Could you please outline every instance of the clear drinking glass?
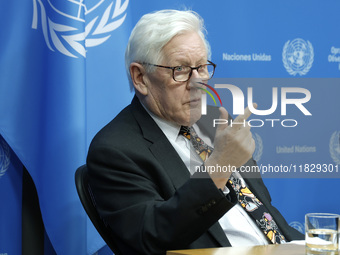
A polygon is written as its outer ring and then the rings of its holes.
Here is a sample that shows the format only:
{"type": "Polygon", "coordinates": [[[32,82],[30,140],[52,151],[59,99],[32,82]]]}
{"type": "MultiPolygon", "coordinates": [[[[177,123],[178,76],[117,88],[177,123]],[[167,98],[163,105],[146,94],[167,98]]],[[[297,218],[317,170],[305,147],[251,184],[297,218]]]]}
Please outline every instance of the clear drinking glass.
{"type": "Polygon", "coordinates": [[[335,252],[339,250],[340,226],[340,215],[336,214],[326,213],[309,213],[305,215],[305,233],[306,249],[308,250],[320,252],[329,252],[333,251],[335,252]]]}

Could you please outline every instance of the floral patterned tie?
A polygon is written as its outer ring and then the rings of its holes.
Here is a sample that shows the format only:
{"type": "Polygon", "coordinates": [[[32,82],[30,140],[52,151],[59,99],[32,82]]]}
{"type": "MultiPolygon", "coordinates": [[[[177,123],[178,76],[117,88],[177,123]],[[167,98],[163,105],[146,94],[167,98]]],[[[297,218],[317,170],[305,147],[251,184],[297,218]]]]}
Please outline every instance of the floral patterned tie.
{"type": "Polygon", "coordinates": [[[239,203],[253,220],[255,221],[258,226],[263,232],[268,239],[269,239],[271,243],[275,244],[286,243],[285,237],[281,233],[275,221],[263,203],[252,193],[247,185],[244,180],[238,172],[234,172],[228,181],[234,189],[238,199],[239,203]]]}
{"type": "MultiPolygon", "coordinates": [[[[261,201],[251,192],[245,181],[238,172],[234,172],[228,181],[235,191],[239,203],[242,207],[255,222],[272,244],[281,243],[286,243],[286,239],[282,234],[273,218],[261,201]]],[[[198,136],[193,127],[182,126],[180,130],[179,134],[185,137],[190,141],[194,148],[196,152],[204,162],[208,158],[213,151],[213,148],[208,145],[198,136]]]]}
{"type": "Polygon", "coordinates": [[[196,152],[204,162],[208,157],[209,157],[213,150],[213,148],[208,145],[198,136],[193,127],[182,126],[180,130],[179,134],[184,136],[185,137],[190,141],[194,148],[196,152]]]}

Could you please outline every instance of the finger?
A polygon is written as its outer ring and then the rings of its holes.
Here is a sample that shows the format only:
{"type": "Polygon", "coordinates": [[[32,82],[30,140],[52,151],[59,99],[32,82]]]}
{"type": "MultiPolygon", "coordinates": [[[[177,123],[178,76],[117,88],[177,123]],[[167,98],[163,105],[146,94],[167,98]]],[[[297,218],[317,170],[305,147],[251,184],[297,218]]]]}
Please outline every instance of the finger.
{"type": "Polygon", "coordinates": [[[244,127],[241,125],[238,126],[241,128],[237,129],[236,128],[237,134],[240,138],[241,137],[240,139],[245,142],[246,141],[250,141],[252,138],[252,134],[250,130],[251,129],[247,123],[245,127],[244,127]]]}
{"type": "Polygon", "coordinates": [[[255,149],[255,141],[252,136],[251,132],[249,132],[245,137],[243,141],[243,145],[245,149],[246,147],[251,155],[254,153],[255,149]]]}
{"type": "Polygon", "coordinates": [[[243,123],[242,124],[240,123],[239,125],[235,124],[232,125],[236,125],[238,126],[240,131],[238,132],[242,132],[243,135],[248,135],[250,133],[251,127],[247,122],[243,123]]]}
{"type": "Polygon", "coordinates": [[[221,107],[219,108],[220,114],[219,118],[222,120],[225,120],[226,122],[226,123],[222,125],[218,125],[217,127],[217,131],[220,130],[222,130],[228,127],[229,126],[228,122],[229,114],[227,110],[223,107],[221,107]]]}
{"type": "MultiPolygon", "coordinates": [[[[240,115],[235,118],[235,123],[236,121],[239,122],[243,122],[243,121],[248,119],[252,113],[249,108],[248,106],[245,110],[243,115],[240,115]]],[[[257,108],[257,104],[255,103],[253,103],[253,108],[257,109],[255,108],[257,108]]]]}
{"type": "Polygon", "coordinates": [[[223,107],[219,107],[220,115],[221,120],[223,118],[224,119],[228,119],[229,118],[229,114],[227,110],[223,107]]]}

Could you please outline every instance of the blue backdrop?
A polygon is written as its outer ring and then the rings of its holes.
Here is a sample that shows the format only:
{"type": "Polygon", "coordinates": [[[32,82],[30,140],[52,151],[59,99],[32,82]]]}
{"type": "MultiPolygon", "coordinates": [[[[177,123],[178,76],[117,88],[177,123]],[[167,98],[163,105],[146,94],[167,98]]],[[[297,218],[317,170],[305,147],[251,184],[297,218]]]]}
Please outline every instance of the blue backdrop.
{"type": "MultiPolygon", "coordinates": [[[[15,254],[20,253],[20,229],[22,164],[27,168],[36,185],[46,231],[57,254],[93,254],[99,250],[101,254],[109,254],[104,244],[87,218],[77,196],[74,184],[74,173],[77,167],[84,163],[88,146],[95,133],[115,116],[132,98],[124,68],[124,52],[131,29],[142,15],[151,11],[169,8],[183,9],[188,8],[198,12],[205,20],[212,49],[212,61],[217,64],[216,77],[241,88],[246,97],[248,87],[253,87],[254,99],[259,105],[259,109],[270,109],[272,87],[301,87],[310,91],[311,99],[303,105],[311,112],[312,116],[306,116],[296,107],[287,105],[287,116],[282,116],[280,112],[280,100],[277,111],[270,116],[251,116],[255,119],[294,119],[299,123],[297,127],[287,128],[281,126],[252,128],[257,146],[254,156],[260,164],[278,166],[302,165],[321,164],[336,167],[340,162],[339,136],[340,132],[339,102],[340,88],[340,36],[336,29],[340,23],[340,2],[336,0],[318,1],[314,0],[260,1],[175,0],[171,1],[95,0],[81,2],[36,0],[26,1],[13,0],[0,2],[1,41],[0,46],[0,133],[6,142],[0,142],[0,180],[1,208],[8,208],[1,213],[0,253],[15,254]],[[15,222],[16,232],[8,226],[7,222],[15,222]]],[[[264,174],[264,180],[272,195],[274,203],[292,225],[303,231],[303,217],[306,212],[327,212],[340,213],[340,199],[337,194],[339,172],[316,174],[303,170],[303,174],[264,174]]],[[[217,91],[223,95],[223,104],[232,112],[230,93],[217,91]]],[[[291,94],[293,99],[302,94],[291,94]]]]}

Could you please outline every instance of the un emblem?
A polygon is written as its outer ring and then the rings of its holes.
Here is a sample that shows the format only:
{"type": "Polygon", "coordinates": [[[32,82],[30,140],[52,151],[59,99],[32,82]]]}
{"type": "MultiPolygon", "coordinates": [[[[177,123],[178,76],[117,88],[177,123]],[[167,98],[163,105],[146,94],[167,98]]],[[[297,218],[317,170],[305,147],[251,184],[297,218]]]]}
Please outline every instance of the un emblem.
{"type": "Polygon", "coordinates": [[[262,138],[256,133],[252,133],[253,138],[255,142],[255,150],[253,154],[253,158],[255,161],[259,161],[261,159],[263,152],[263,145],[262,138]]]}
{"type": "Polygon", "coordinates": [[[289,74],[295,76],[297,73],[301,76],[306,74],[310,69],[314,60],[314,53],[312,45],[309,41],[305,41],[302,39],[298,38],[291,41],[287,41],[283,47],[282,58],[284,66],[289,74]]]}
{"type": "Polygon", "coordinates": [[[8,169],[10,164],[10,149],[6,142],[1,138],[0,139],[0,178],[3,176],[8,169]]]}
{"type": "Polygon", "coordinates": [[[33,13],[32,28],[37,30],[39,17],[41,22],[41,27],[47,47],[52,51],[58,51],[67,56],[77,58],[80,56],[86,57],[86,48],[97,46],[103,43],[110,37],[112,32],[123,24],[127,14],[126,11],[130,0],[126,0],[123,4],[121,0],[91,0],[87,1],[81,0],[33,0],[33,13]]]}
{"type": "Polygon", "coordinates": [[[336,164],[340,165],[340,131],[335,131],[332,135],[330,139],[330,141],[329,148],[331,157],[336,164]]]}
{"type": "Polygon", "coordinates": [[[304,226],[305,225],[297,221],[292,221],[294,222],[289,223],[289,227],[290,226],[294,228],[300,232],[303,233],[305,233],[304,226]]]}

